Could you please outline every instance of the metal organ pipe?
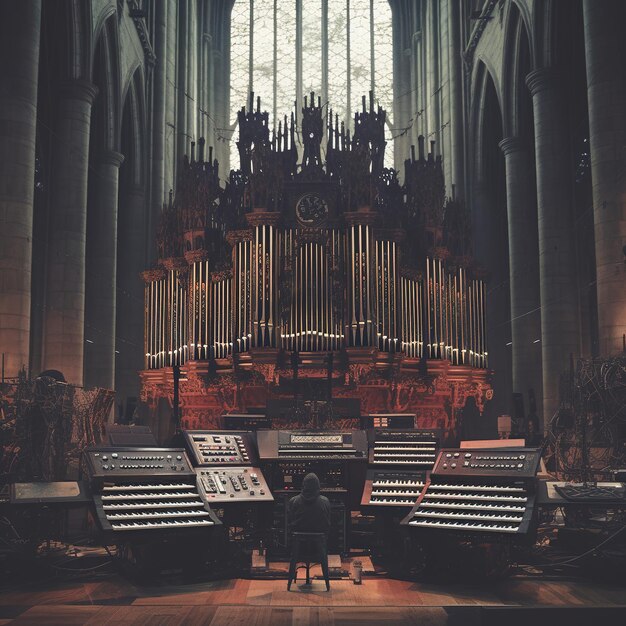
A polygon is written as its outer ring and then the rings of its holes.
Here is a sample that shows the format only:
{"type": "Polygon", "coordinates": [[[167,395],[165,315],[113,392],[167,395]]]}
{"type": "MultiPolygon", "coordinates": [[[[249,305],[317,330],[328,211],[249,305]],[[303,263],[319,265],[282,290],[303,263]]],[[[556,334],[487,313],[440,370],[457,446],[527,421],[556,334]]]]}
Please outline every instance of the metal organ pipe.
{"type": "Polygon", "coordinates": [[[269,338],[269,344],[274,347],[277,345],[274,324],[274,313],[276,306],[274,299],[274,264],[276,261],[274,258],[274,250],[275,236],[274,226],[270,225],[268,226],[269,232],[269,252],[268,256],[269,274],[269,282],[268,313],[267,327],[269,338]]]}
{"type": "Polygon", "coordinates": [[[351,225],[350,242],[349,241],[350,248],[350,275],[348,280],[350,292],[350,296],[349,303],[352,316],[351,325],[348,331],[350,338],[350,345],[356,345],[356,330],[357,326],[356,315],[356,271],[355,230],[355,226],[351,225]]]}
{"type": "Polygon", "coordinates": [[[375,346],[381,351],[401,351],[411,358],[445,358],[454,364],[485,368],[488,363],[485,339],[486,286],[479,278],[469,278],[466,267],[449,269],[442,258],[427,258],[423,279],[400,264],[400,245],[383,231],[375,232],[384,239],[375,239],[372,225],[351,223],[346,230],[332,229],[313,237],[294,228],[277,229],[274,223],[258,224],[233,245],[232,273],[211,274],[209,260],[194,261],[186,268],[170,267],[166,272],[145,274],[144,340],[145,368],[152,369],[183,364],[189,359],[225,358],[235,350],[243,352],[252,347],[281,347],[290,351],[334,351],[346,346],[356,347],[375,346]],[[182,286],[183,271],[187,273],[186,287],[182,286]]]}
{"type": "Polygon", "coordinates": [[[151,295],[150,291],[151,287],[151,282],[147,282],[144,286],[144,364],[144,369],[151,369],[151,355],[152,351],[151,344],[152,319],[151,312],[151,295]]]}
{"type": "Polygon", "coordinates": [[[210,286],[209,265],[207,261],[203,265],[203,274],[201,283],[202,291],[202,316],[204,331],[202,345],[203,352],[202,354],[204,359],[210,358],[209,314],[210,314],[210,286]]]}

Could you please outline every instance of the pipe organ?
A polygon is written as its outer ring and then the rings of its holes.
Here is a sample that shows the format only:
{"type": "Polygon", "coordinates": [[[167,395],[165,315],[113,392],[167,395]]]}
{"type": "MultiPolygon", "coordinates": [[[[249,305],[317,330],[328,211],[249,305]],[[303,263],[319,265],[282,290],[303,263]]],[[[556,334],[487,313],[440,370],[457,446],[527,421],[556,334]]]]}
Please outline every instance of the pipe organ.
{"type": "MultiPolygon", "coordinates": [[[[185,159],[180,170],[176,193],[162,212],[157,241],[159,256],[156,266],[145,272],[145,379],[157,380],[150,372],[176,365],[199,371],[230,369],[237,377],[238,365],[261,363],[280,372],[268,394],[280,394],[280,375],[289,360],[275,356],[337,353],[347,381],[351,358],[362,364],[370,359],[372,370],[381,371],[384,362],[401,364],[401,370],[424,360],[459,367],[486,392],[487,355],[485,340],[485,282],[472,260],[465,209],[459,201],[445,198],[440,157],[425,153],[423,137],[405,164],[402,184],[398,172],[383,168],[385,111],[372,105],[356,115],[354,135],[329,113],[324,121],[320,102],[312,96],[302,109],[300,128],[295,114],[270,135],[267,113],[256,107],[243,108],[238,116],[240,165],[224,182],[219,179],[217,161],[204,161],[204,140],[199,141],[199,158],[185,159]],[[299,147],[307,157],[298,165],[299,147]],[[319,156],[324,142],[326,162],[319,156]],[[298,146],[296,137],[303,137],[303,146],[298,146]]],[[[334,372],[327,374],[338,387],[342,374],[334,372]]],[[[370,406],[369,410],[393,410],[392,406],[370,406]]]]}
{"type": "Polygon", "coordinates": [[[146,272],[148,276],[145,288],[146,332],[145,331],[146,364],[147,368],[157,368],[183,364],[188,359],[190,346],[187,345],[188,327],[187,319],[188,297],[187,291],[181,283],[178,269],[171,268],[162,272],[146,272]]]}

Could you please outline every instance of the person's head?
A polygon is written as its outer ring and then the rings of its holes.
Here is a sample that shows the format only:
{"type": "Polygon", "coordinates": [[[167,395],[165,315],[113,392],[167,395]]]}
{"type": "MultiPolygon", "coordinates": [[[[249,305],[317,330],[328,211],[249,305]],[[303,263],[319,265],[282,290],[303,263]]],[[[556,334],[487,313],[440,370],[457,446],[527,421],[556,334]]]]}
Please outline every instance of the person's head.
{"type": "Polygon", "coordinates": [[[537,433],[539,425],[538,423],[538,419],[533,416],[532,416],[528,418],[527,423],[527,431],[529,434],[533,434],[537,433]]]}
{"type": "Polygon", "coordinates": [[[320,481],[315,473],[308,473],[303,480],[301,493],[304,500],[310,501],[314,500],[319,496],[320,492],[320,481]]]}

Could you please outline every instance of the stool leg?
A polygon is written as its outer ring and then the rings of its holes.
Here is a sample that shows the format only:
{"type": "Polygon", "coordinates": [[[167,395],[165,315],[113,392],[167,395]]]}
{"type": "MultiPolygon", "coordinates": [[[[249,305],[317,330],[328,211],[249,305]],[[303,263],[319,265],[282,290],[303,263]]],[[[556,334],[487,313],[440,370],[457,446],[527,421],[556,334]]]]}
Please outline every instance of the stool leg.
{"type": "Polygon", "coordinates": [[[328,554],[325,542],[320,546],[320,555],[319,553],[321,567],[326,584],[326,590],[329,591],[330,589],[329,577],[328,558],[328,554]]]}
{"type": "Polygon", "coordinates": [[[306,584],[309,585],[310,583],[310,563],[308,560],[306,563],[306,584]]]}
{"type": "Polygon", "coordinates": [[[292,543],[291,558],[289,570],[289,578],[288,585],[287,589],[290,590],[291,585],[292,581],[297,581],[297,565],[299,557],[300,551],[300,547],[298,542],[292,543]]]}

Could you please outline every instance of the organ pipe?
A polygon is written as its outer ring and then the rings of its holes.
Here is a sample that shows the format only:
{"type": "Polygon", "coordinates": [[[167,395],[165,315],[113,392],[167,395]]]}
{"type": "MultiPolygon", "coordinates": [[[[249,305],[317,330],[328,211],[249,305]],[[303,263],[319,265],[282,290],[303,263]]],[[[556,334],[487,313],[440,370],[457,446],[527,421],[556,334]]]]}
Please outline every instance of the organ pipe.
{"type": "Polygon", "coordinates": [[[370,245],[371,230],[368,225],[350,225],[346,238],[338,228],[329,232],[326,241],[303,241],[296,229],[279,230],[273,225],[259,225],[253,239],[238,241],[233,248],[233,272],[211,273],[209,260],[197,261],[182,269],[172,269],[146,282],[144,290],[145,304],[145,368],[152,369],[184,364],[188,359],[226,358],[235,350],[242,352],[253,346],[266,347],[278,346],[291,351],[334,351],[343,347],[376,345],[379,350],[392,352],[398,349],[411,358],[444,358],[455,364],[484,368],[488,366],[486,343],[486,287],[482,280],[469,277],[464,266],[449,271],[442,259],[427,258],[424,279],[409,276],[399,271],[398,243],[390,240],[375,241],[370,245]],[[349,275],[346,284],[347,325],[337,316],[343,309],[344,295],[341,283],[333,283],[332,275],[344,267],[349,275]],[[278,311],[278,300],[287,296],[286,316],[281,318],[278,311]],[[287,272],[285,258],[290,258],[291,271],[287,283],[280,279],[281,272],[287,272]],[[374,344],[370,342],[369,327],[374,331],[374,344]],[[289,283],[290,294],[281,294],[289,283]]]}

